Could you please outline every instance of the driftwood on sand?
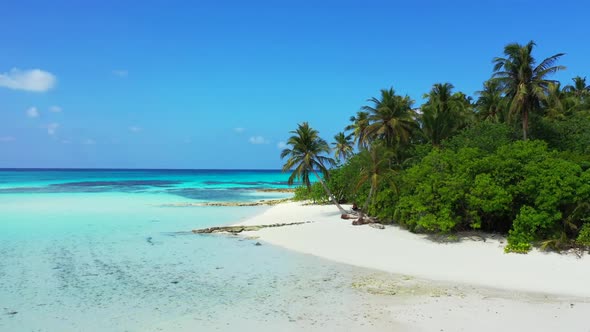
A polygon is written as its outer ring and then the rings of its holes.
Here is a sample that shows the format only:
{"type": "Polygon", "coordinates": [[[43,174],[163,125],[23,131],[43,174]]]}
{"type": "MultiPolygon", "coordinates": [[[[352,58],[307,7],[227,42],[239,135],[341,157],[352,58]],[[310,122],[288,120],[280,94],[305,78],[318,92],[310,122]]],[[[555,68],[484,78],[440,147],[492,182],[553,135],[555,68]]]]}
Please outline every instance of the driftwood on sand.
{"type": "Polygon", "coordinates": [[[361,225],[378,223],[378,219],[366,216],[359,216],[358,219],[354,220],[352,223],[352,225],[361,225]]]}
{"type": "Polygon", "coordinates": [[[196,229],[191,232],[198,234],[224,233],[228,233],[237,234],[246,231],[257,231],[264,228],[280,227],[287,226],[299,225],[309,223],[312,221],[308,221],[306,222],[280,223],[271,224],[265,225],[252,225],[248,226],[244,225],[232,226],[227,226],[213,227],[201,229],[196,229]]]}

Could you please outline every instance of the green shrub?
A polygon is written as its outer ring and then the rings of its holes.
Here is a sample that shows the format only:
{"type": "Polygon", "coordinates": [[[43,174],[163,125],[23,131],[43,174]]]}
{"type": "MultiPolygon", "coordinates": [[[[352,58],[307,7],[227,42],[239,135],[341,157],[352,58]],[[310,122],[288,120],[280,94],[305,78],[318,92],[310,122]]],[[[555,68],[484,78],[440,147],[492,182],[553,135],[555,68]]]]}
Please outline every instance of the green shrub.
{"type": "Polygon", "coordinates": [[[508,252],[526,252],[530,250],[533,241],[538,230],[547,228],[553,224],[555,216],[550,216],[547,212],[538,211],[531,207],[527,206],[523,206],[520,211],[513,224],[513,228],[510,230],[508,238],[508,244],[504,250],[508,252]]]}
{"type": "Polygon", "coordinates": [[[330,201],[323,187],[319,182],[314,182],[316,183],[312,183],[310,190],[305,186],[300,186],[295,189],[294,196],[294,201],[300,201],[309,200],[315,203],[326,203],[330,201]]]}
{"type": "Polygon", "coordinates": [[[469,148],[434,150],[419,163],[401,174],[399,198],[391,199],[378,195],[375,207],[384,209],[376,215],[390,216],[392,208],[385,203],[395,204],[394,216],[397,222],[415,232],[449,232],[467,229],[482,229],[487,231],[508,233],[507,251],[527,252],[536,241],[560,238],[565,234],[573,238],[577,236],[579,228],[590,216],[590,184],[590,171],[585,171],[576,163],[560,158],[558,153],[549,151],[544,141],[518,141],[499,147],[494,151],[469,148]]]}
{"type": "Polygon", "coordinates": [[[327,182],[329,188],[337,200],[341,203],[355,203],[361,206],[360,202],[364,202],[369,192],[369,185],[365,184],[359,187],[358,184],[360,180],[360,171],[364,164],[363,165],[364,160],[357,154],[348,159],[346,163],[338,168],[334,169],[330,171],[330,177],[327,182]]]}
{"type": "Polygon", "coordinates": [[[400,197],[395,210],[395,217],[398,222],[414,231],[445,232],[459,229],[468,228],[473,221],[466,217],[466,210],[462,209],[464,205],[469,186],[474,177],[471,173],[476,169],[480,154],[479,150],[466,148],[456,152],[448,149],[444,150],[435,149],[418,164],[404,172],[400,180],[400,197]]]}
{"type": "Polygon", "coordinates": [[[380,222],[389,224],[395,222],[395,208],[398,203],[399,198],[399,194],[394,184],[398,177],[393,173],[384,179],[382,184],[374,195],[373,202],[369,207],[369,214],[378,218],[380,222]]]}
{"type": "Polygon", "coordinates": [[[581,229],[576,239],[576,244],[587,247],[590,247],[590,223],[585,223],[581,228],[581,229]]]}
{"type": "Polygon", "coordinates": [[[586,156],[590,155],[590,116],[581,112],[568,117],[563,120],[554,120],[546,118],[540,120],[533,128],[532,134],[534,138],[545,140],[551,148],[561,151],[570,151],[575,153],[579,156],[586,156]]]}
{"type": "Polygon", "coordinates": [[[516,133],[512,127],[502,123],[479,122],[460,132],[455,136],[442,143],[444,147],[452,149],[456,151],[462,148],[476,148],[487,153],[494,153],[499,147],[504,146],[516,140],[516,133]]]}

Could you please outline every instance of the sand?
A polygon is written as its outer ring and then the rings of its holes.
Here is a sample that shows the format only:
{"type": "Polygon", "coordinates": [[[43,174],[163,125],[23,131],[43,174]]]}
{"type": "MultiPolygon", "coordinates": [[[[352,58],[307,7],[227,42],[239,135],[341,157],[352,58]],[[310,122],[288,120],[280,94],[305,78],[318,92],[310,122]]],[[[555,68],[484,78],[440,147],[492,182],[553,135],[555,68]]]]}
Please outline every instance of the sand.
{"type": "Polygon", "coordinates": [[[290,202],[271,207],[261,214],[239,224],[250,225],[312,221],[308,224],[276,228],[266,228],[256,232],[249,232],[246,236],[258,236],[261,241],[296,251],[351,265],[392,273],[390,281],[381,277],[358,288],[371,292],[378,285],[390,282],[393,286],[376,292],[374,301],[381,301],[389,316],[407,331],[493,331],[500,329],[507,331],[520,330],[553,331],[558,330],[590,332],[590,322],[586,319],[590,310],[590,256],[586,255],[580,258],[572,254],[563,255],[535,250],[526,255],[504,253],[505,239],[463,239],[459,242],[447,243],[436,242],[423,235],[414,234],[395,226],[388,226],[382,230],[367,226],[352,226],[351,221],[340,219],[338,210],[333,206],[319,206],[290,202]],[[403,285],[399,280],[416,280],[415,283],[403,285]]]}

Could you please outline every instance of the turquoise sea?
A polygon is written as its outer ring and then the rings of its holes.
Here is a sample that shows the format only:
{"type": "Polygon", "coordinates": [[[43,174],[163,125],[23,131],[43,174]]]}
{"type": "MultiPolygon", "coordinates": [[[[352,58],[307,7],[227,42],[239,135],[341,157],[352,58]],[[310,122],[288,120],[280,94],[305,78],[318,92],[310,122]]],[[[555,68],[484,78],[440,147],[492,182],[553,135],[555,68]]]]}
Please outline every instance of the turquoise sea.
{"type": "Polygon", "coordinates": [[[287,175],[278,171],[180,170],[0,170],[0,331],[235,331],[340,330],[363,323],[362,295],[351,290],[350,283],[363,271],[267,245],[255,246],[255,241],[237,237],[186,234],[192,229],[237,222],[261,212],[265,207],[169,207],[169,203],[216,201],[246,201],[284,197],[290,194],[258,192],[259,188],[286,188],[287,175]]]}

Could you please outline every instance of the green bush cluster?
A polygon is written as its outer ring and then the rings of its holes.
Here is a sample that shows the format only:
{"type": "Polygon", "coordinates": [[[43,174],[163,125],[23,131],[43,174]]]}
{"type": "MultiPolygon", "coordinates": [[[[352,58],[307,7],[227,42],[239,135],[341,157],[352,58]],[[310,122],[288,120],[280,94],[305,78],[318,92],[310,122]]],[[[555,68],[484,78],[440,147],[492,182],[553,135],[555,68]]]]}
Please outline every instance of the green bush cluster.
{"type": "Polygon", "coordinates": [[[540,119],[536,125],[533,135],[538,139],[546,141],[550,148],[558,150],[562,158],[570,160],[577,163],[585,169],[590,168],[590,116],[584,115],[584,113],[579,113],[562,120],[540,119]]]}
{"type": "Polygon", "coordinates": [[[577,244],[583,246],[590,247],[590,222],[586,222],[581,228],[577,238],[576,241],[577,244]]]}
{"type": "Polygon", "coordinates": [[[360,183],[360,169],[364,168],[363,159],[358,153],[350,158],[340,167],[331,171],[327,184],[337,201],[356,204],[360,205],[368,195],[369,187],[368,183],[360,183]]]}
{"type": "Polygon", "coordinates": [[[571,234],[570,238],[574,238],[588,227],[585,222],[590,218],[590,209],[586,206],[590,199],[590,170],[583,171],[578,164],[559,157],[558,153],[549,151],[544,141],[518,141],[501,146],[494,152],[484,151],[478,148],[467,147],[456,149],[435,149],[419,163],[406,171],[400,178],[400,196],[379,195],[376,203],[380,208],[379,217],[392,216],[401,224],[416,232],[446,232],[470,229],[481,229],[494,232],[508,232],[508,251],[523,252],[530,250],[532,243],[539,240],[559,238],[564,234],[571,234]]]}

